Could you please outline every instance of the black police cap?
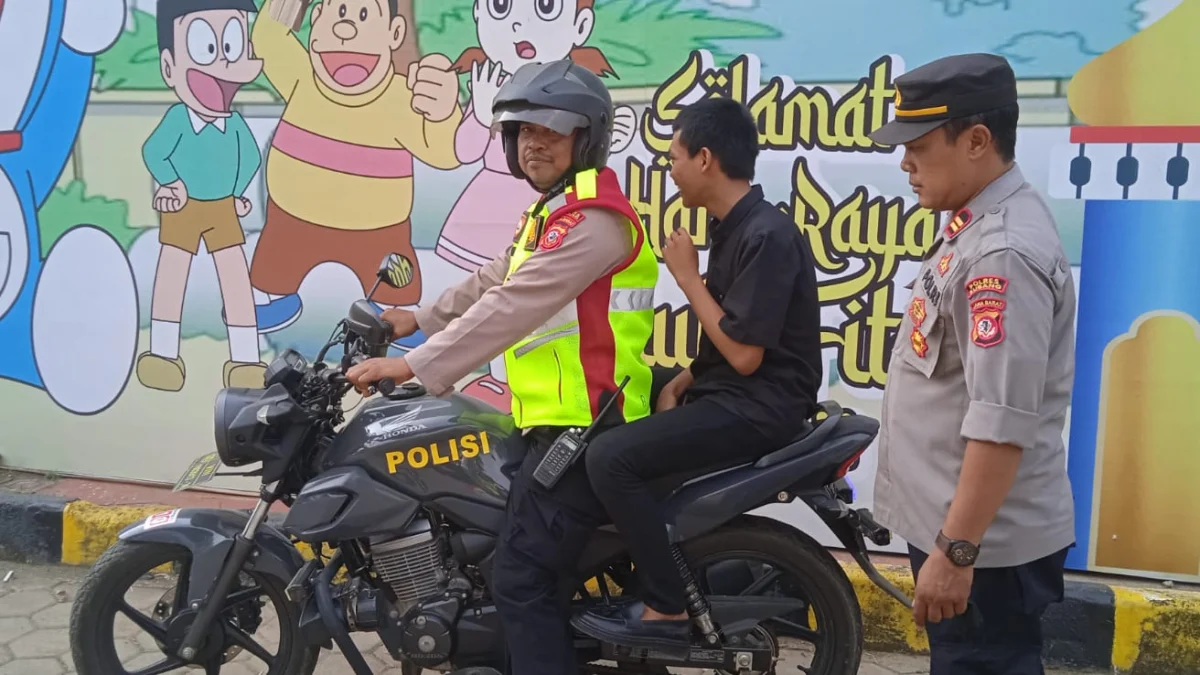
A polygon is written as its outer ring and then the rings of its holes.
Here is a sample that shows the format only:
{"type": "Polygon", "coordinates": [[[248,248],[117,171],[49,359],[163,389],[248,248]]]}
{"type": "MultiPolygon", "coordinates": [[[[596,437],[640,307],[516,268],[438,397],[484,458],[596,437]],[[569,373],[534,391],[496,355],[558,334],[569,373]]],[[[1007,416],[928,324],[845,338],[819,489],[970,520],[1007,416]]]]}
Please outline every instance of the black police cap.
{"type": "Polygon", "coordinates": [[[976,53],[951,56],[936,60],[900,76],[895,80],[894,119],[868,135],[877,144],[889,146],[905,144],[926,134],[953,119],[967,117],[1017,103],[1016,76],[1005,57],[990,54],[976,53]]]}

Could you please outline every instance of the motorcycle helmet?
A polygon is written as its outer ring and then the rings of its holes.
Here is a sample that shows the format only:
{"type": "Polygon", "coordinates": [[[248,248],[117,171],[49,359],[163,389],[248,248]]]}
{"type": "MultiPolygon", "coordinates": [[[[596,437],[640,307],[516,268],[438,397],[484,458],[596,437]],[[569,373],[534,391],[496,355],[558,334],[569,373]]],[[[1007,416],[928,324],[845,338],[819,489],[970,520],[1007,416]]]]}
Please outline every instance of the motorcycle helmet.
{"type": "Polygon", "coordinates": [[[610,93],[596,74],[566,59],[542,64],[533,63],[522,66],[502,85],[493,102],[493,128],[498,124],[509,169],[513,176],[527,179],[518,162],[517,136],[522,123],[538,124],[565,135],[576,129],[584,130],[576,135],[571,173],[586,169],[603,169],[609,156],[613,123],[613,106],[610,93]]]}

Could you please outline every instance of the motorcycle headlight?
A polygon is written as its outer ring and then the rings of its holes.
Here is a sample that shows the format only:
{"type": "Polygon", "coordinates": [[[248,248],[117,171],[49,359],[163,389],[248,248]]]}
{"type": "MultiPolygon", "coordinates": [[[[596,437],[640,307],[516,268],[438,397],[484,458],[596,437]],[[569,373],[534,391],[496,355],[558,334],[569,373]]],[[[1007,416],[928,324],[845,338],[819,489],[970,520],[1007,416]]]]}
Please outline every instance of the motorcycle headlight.
{"type": "Polygon", "coordinates": [[[224,464],[231,467],[238,466],[254,461],[246,453],[252,440],[241,426],[235,426],[235,421],[242,410],[259,402],[264,392],[263,389],[227,388],[219,391],[214,404],[214,421],[215,443],[219,457],[224,464]]]}

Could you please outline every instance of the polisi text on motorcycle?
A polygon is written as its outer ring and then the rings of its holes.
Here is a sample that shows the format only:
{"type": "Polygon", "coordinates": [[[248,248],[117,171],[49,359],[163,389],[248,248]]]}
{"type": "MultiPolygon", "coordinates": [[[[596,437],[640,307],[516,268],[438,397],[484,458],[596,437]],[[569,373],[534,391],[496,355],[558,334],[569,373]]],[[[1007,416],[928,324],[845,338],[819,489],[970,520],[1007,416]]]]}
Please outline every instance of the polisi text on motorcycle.
{"type": "Polygon", "coordinates": [[[478,434],[468,433],[456,439],[452,438],[448,440],[447,454],[443,454],[443,450],[436,441],[426,446],[415,446],[403,451],[393,451],[386,453],[387,469],[390,474],[395,474],[401,466],[408,466],[414,469],[421,469],[431,465],[443,465],[478,456],[481,452],[485,454],[490,454],[490,446],[487,433],[482,431],[478,434]]]}

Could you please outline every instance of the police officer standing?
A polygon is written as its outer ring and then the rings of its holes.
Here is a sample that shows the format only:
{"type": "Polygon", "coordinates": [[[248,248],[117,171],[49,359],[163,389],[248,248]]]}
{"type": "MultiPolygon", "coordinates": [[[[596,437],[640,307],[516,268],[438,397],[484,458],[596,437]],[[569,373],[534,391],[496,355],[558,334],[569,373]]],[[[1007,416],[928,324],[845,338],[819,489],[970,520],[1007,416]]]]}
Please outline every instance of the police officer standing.
{"type": "Polygon", "coordinates": [[[880,145],[904,145],[902,166],[922,207],[954,214],[923,258],[897,334],[885,393],[875,496],[876,517],[908,542],[916,587],[914,619],[929,632],[932,675],[959,673],[1018,675],[1042,673],[1040,619],[1048,604],[1062,600],[1065,553],[1074,543],[1074,515],[1062,434],[1073,382],[1075,292],[1072,274],[1047,205],[1026,181],[1014,160],[1018,115],[1016,80],[1007,60],[987,53],[943,57],[896,79],[895,119],[870,135],[880,145]]]}

